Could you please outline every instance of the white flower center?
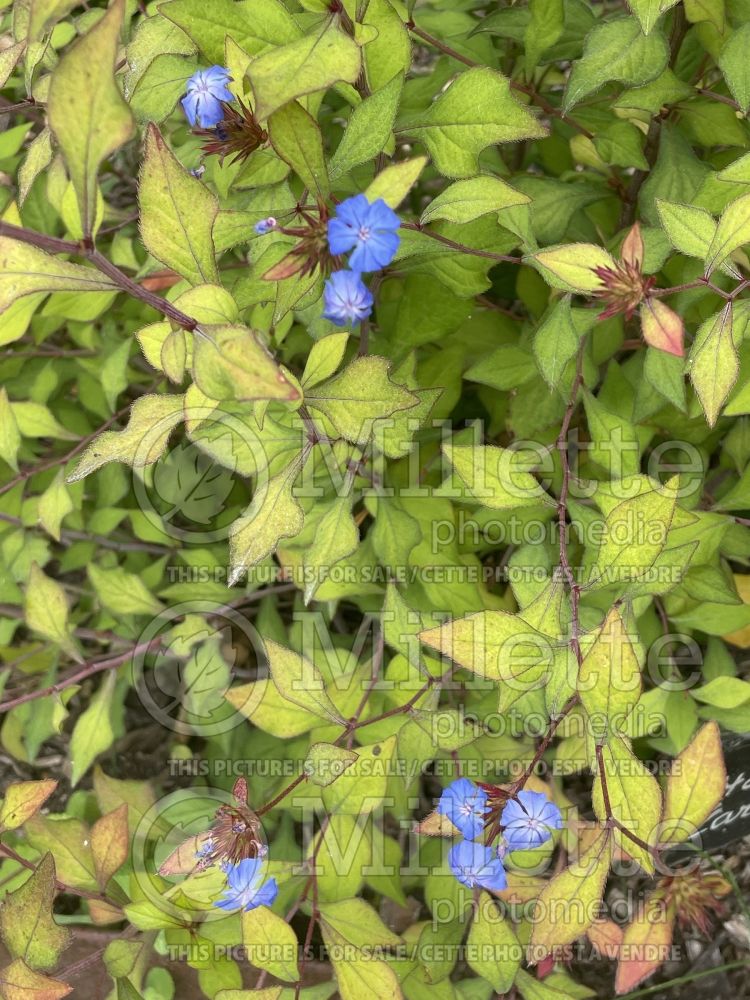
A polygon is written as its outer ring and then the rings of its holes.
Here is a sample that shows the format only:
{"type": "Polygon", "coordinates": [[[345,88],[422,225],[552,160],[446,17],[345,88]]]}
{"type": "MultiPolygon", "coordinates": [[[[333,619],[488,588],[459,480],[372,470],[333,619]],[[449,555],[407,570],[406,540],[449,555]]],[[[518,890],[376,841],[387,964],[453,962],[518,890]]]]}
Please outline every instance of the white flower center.
{"type": "Polygon", "coordinates": [[[367,241],[371,236],[371,232],[370,228],[366,226],[362,226],[359,230],[359,239],[363,241],[367,241]]]}

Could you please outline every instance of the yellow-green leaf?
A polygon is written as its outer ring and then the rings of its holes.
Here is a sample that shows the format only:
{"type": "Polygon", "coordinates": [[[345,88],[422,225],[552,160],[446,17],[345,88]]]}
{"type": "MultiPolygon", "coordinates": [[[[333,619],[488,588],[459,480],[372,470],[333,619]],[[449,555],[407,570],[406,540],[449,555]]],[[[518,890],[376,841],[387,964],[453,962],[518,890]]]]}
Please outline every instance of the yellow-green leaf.
{"type": "Polygon", "coordinates": [[[675,759],[666,787],[661,839],[666,843],[678,843],[690,837],[705,821],[723,797],[727,779],[723,755],[720,730],[718,724],[712,721],[703,726],[688,745],[675,759]]]}

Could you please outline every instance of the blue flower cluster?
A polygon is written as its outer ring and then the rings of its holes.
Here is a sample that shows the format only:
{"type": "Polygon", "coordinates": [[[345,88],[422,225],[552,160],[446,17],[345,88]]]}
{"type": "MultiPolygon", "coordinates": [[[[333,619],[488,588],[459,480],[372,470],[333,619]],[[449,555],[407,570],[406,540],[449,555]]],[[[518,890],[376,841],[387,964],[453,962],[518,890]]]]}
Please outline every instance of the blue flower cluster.
{"type": "Polygon", "coordinates": [[[235,96],[226,87],[233,80],[226,68],[215,65],[205,70],[199,70],[188,79],[186,88],[187,93],[181,102],[186,115],[191,125],[206,128],[213,128],[225,117],[221,102],[232,102],[235,96]]]}
{"type": "Polygon", "coordinates": [[[497,849],[476,841],[484,830],[489,798],[486,791],[466,778],[459,778],[443,791],[437,811],[448,818],[465,838],[451,848],[448,857],[449,866],[459,882],[471,888],[478,887],[498,891],[505,889],[507,882],[502,859],[508,851],[525,850],[536,848],[550,838],[553,830],[562,828],[562,818],[559,808],[542,793],[523,790],[505,804],[500,817],[500,826],[503,831],[503,841],[497,849]]]}
{"type": "Polygon", "coordinates": [[[380,198],[371,204],[363,193],[344,200],[337,207],[335,216],[328,221],[328,243],[331,255],[338,256],[350,253],[349,268],[333,272],[326,283],[324,291],[324,317],[341,326],[359,322],[371,315],[373,297],[360,275],[386,267],[393,259],[400,243],[397,231],[400,225],[399,216],[380,198]]]}

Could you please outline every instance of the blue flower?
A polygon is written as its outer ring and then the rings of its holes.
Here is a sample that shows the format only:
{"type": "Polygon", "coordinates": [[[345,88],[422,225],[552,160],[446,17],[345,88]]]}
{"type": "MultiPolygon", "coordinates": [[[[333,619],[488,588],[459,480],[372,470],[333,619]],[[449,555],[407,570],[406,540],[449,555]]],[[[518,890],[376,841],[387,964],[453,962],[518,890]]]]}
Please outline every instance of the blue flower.
{"type": "Polygon", "coordinates": [[[239,909],[249,911],[259,906],[272,904],[278,893],[278,887],[275,878],[263,882],[263,862],[260,857],[243,859],[236,865],[227,864],[224,868],[226,872],[228,885],[223,899],[216,901],[214,905],[228,911],[239,909]]]}
{"type": "Polygon", "coordinates": [[[515,799],[506,803],[500,818],[500,825],[504,827],[503,834],[509,850],[524,850],[536,848],[549,839],[553,830],[562,828],[562,818],[559,808],[547,798],[543,792],[520,791],[515,799]]]}
{"type": "Polygon", "coordinates": [[[324,317],[341,326],[358,322],[370,316],[374,298],[358,273],[345,270],[332,272],[324,288],[324,317]]]}
{"type": "Polygon", "coordinates": [[[260,221],[254,225],[255,232],[259,235],[264,235],[275,229],[277,225],[277,220],[273,217],[269,217],[260,221]]]}
{"type": "Polygon", "coordinates": [[[400,224],[399,216],[380,198],[371,204],[363,193],[347,199],[337,206],[335,217],[328,221],[328,242],[332,254],[341,255],[353,250],[349,262],[350,269],[360,272],[370,272],[384,267],[392,261],[401,240],[396,232],[400,224]]]}
{"type": "Polygon", "coordinates": [[[468,839],[476,839],[484,828],[487,799],[487,793],[465,777],[452,782],[442,793],[437,811],[448,818],[454,826],[458,828],[464,837],[468,839]]]}
{"type": "Polygon", "coordinates": [[[448,863],[458,881],[470,888],[478,887],[498,891],[505,889],[507,882],[502,862],[494,849],[480,843],[465,840],[451,847],[448,857],[448,863]]]}
{"type": "Polygon", "coordinates": [[[227,84],[232,80],[228,70],[215,64],[208,69],[198,71],[190,77],[187,83],[187,95],[181,102],[191,126],[199,125],[204,128],[210,128],[218,124],[225,117],[221,101],[231,102],[235,97],[227,88],[227,84]]]}

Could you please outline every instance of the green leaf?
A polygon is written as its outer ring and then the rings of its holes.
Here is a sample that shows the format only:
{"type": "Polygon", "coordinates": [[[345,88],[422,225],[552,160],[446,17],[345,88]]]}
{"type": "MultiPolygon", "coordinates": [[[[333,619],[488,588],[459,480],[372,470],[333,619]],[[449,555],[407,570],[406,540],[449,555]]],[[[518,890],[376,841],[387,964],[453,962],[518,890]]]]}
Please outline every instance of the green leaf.
{"type": "Polygon", "coordinates": [[[83,478],[104,465],[114,461],[128,464],[135,468],[142,468],[157,461],[166,447],[168,439],[175,426],[183,420],[183,395],[143,395],[133,403],[127,428],[122,431],[106,431],[99,435],[85,450],[67,481],[74,482],[83,478]]]}
{"type": "Polygon", "coordinates": [[[270,674],[274,685],[282,697],[307,711],[340,724],[344,721],[326,692],[323,680],[318,670],[310,660],[296,652],[265,638],[264,643],[268,658],[270,674]]]}
{"type": "Polygon", "coordinates": [[[493,990],[497,993],[504,994],[510,990],[524,956],[522,947],[518,940],[509,920],[505,919],[498,910],[494,900],[487,892],[480,892],[466,945],[468,964],[476,973],[492,985],[493,990]]]}
{"type": "Polygon", "coordinates": [[[303,564],[305,584],[304,598],[306,605],[310,602],[318,588],[328,577],[331,567],[354,552],[359,544],[359,532],[352,515],[352,498],[345,496],[334,500],[317,523],[315,535],[311,543],[305,550],[303,564]]]}
{"type": "Polygon", "coordinates": [[[589,293],[603,288],[602,281],[595,271],[598,266],[612,269],[616,266],[613,258],[606,250],[594,244],[579,243],[549,247],[528,256],[527,260],[535,265],[547,283],[553,287],[572,292],[589,293]]]}
{"type": "Polygon", "coordinates": [[[542,504],[551,504],[552,500],[532,473],[524,470],[523,464],[528,462],[520,452],[489,446],[445,444],[443,450],[453,468],[465,486],[469,496],[479,501],[484,506],[498,510],[538,506],[542,504]]]}
{"type": "Polygon", "coordinates": [[[101,604],[116,615],[158,615],[163,609],[163,605],[150,591],[139,575],[126,571],[122,566],[106,569],[92,563],[87,568],[88,576],[101,604]]]}
{"type": "MultiPolygon", "coordinates": [[[[126,861],[130,852],[130,837],[128,825],[128,804],[124,801],[120,806],[102,816],[94,823],[91,833],[91,845],[98,883],[104,892],[110,879],[126,861]]],[[[132,970],[128,969],[119,974],[126,975],[132,970]]]]}
{"type": "Polygon", "coordinates": [[[321,787],[325,787],[338,779],[343,772],[357,760],[357,753],[352,750],[339,747],[329,743],[316,743],[311,746],[303,765],[303,770],[307,778],[314,784],[321,787]]]}
{"type": "Polygon", "coordinates": [[[733,304],[729,302],[721,311],[702,324],[696,334],[688,360],[688,369],[692,383],[699,398],[709,425],[713,426],[737,379],[739,371],[739,360],[733,337],[733,304]]]}
{"type": "Polygon", "coordinates": [[[438,171],[449,177],[468,177],[478,172],[478,158],[481,151],[491,144],[546,137],[548,131],[531,113],[512,96],[508,78],[491,69],[478,67],[463,73],[420,115],[407,121],[396,131],[406,133],[426,146],[438,171]]]}
{"type": "Polygon", "coordinates": [[[49,437],[67,440],[75,440],[75,436],[62,427],[47,406],[33,401],[18,401],[10,404],[18,429],[23,437],[40,438],[49,437]]]}
{"type": "Polygon", "coordinates": [[[632,87],[644,84],[660,75],[667,66],[669,57],[669,48],[666,40],[660,32],[644,35],[637,21],[631,18],[621,18],[598,24],[587,34],[582,57],[573,64],[565,92],[564,111],[568,111],[584,97],[611,81],[617,81],[632,87]]]}
{"type": "Polygon", "coordinates": [[[719,677],[713,679],[706,684],[691,691],[693,697],[702,702],[718,708],[734,708],[750,700],[750,683],[734,677],[719,677]]]}
{"type": "Polygon", "coordinates": [[[247,912],[243,912],[241,916],[243,944],[247,954],[247,960],[253,965],[268,972],[276,978],[286,982],[296,982],[300,976],[297,959],[299,947],[296,935],[287,922],[265,906],[259,906],[247,912]]]}
{"type": "Polygon", "coordinates": [[[118,286],[94,269],[64,261],[30,245],[0,235],[0,312],[4,311],[17,299],[40,292],[70,291],[75,293],[118,290],[118,286]]]}
{"type": "Polygon", "coordinates": [[[30,629],[61,648],[75,660],[82,663],[82,658],[72,635],[68,622],[68,606],[64,589],[56,581],[45,575],[36,562],[32,562],[29,580],[25,595],[24,614],[26,623],[30,629]]]}
{"type": "Polygon", "coordinates": [[[92,232],[96,213],[97,187],[96,179],[100,163],[133,136],[134,124],[130,109],[123,99],[113,76],[119,36],[125,9],[125,0],[114,0],[104,17],[65,54],[52,74],[48,99],[48,113],[49,123],[63,152],[70,177],[78,195],[83,232],[88,235],[92,232]]]}
{"type": "Polygon", "coordinates": [[[628,4],[631,9],[638,19],[642,30],[645,35],[649,34],[663,13],[676,4],[677,0],[628,0],[628,4]]]}
{"type": "Polygon", "coordinates": [[[557,388],[568,364],[576,355],[579,344],[579,334],[573,320],[570,295],[566,295],[552,304],[535,333],[533,343],[533,349],[539,369],[550,388],[557,388]]]}
{"type": "Polygon", "coordinates": [[[739,105],[742,112],[746,114],[750,105],[750,68],[748,67],[747,52],[750,41],[750,24],[739,24],[728,36],[719,55],[718,64],[723,74],[731,93],[739,105]]]}
{"type": "Polygon", "coordinates": [[[396,737],[392,736],[387,739],[371,745],[359,747],[357,751],[357,760],[340,777],[337,781],[324,789],[322,795],[326,809],[331,813],[350,816],[356,819],[375,810],[381,805],[386,794],[389,774],[392,768],[392,760],[396,744],[396,737]]]}
{"type": "Polygon", "coordinates": [[[301,381],[302,386],[307,390],[331,377],[339,367],[344,357],[349,337],[348,332],[344,332],[331,334],[314,343],[309,353],[301,381]]]}
{"type": "Polygon", "coordinates": [[[563,33],[565,13],[564,6],[564,0],[530,0],[529,5],[530,19],[524,35],[525,49],[525,64],[526,76],[530,79],[539,62],[541,55],[555,44],[563,33]]]}
{"type": "Polygon", "coordinates": [[[205,283],[221,284],[215,260],[211,229],[218,212],[218,201],[204,184],[185,170],[170,151],[157,127],[151,123],[147,131],[139,188],[140,218],[141,235],[147,248],[157,259],[183,276],[193,285],[205,283]]]}
{"type": "Polygon", "coordinates": [[[16,959],[0,971],[0,995],[5,1000],[57,1000],[61,1000],[71,992],[73,987],[62,981],[53,979],[35,972],[21,959],[16,959]]]}
{"type": "Polygon", "coordinates": [[[390,82],[367,98],[353,110],[343,136],[330,162],[331,177],[335,179],[353,168],[376,157],[388,143],[394,124],[403,85],[403,74],[398,74],[390,82]]]}
{"type": "Polygon", "coordinates": [[[7,948],[13,958],[22,958],[29,967],[38,970],[49,970],[55,967],[62,952],[69,946],[71,939],[70,932],[59,926],[54,920],[52,911],[56,887],[55,866],[53,856],[47,852],[31,876],[18,889],[7,896],[0,910],[0,932],[7,948]]]}
{"type": "Polygon", "coordinates": [[[716,231],[706,254],[706,273],[709,274],[737,249],[750,241],[750,193],[741,196],[730,203],[720,217],[716,231]]]}
{"type": "Polygon", "coordinates": [[[256,102],[256,114],[262,120],[266,120],[278,109],[298,97],[327,89],[336,82],[355,83],[361,70],[361,53],[356,43],[337,26],[336,19],[331,18],[318,30],[267,52],[251,62],[248,71],[256,102]]]}
{"type": "MultiPolygon", "coordinates": [[[[705,259],[716,232],[717,224],[711,215],[703,209],[690,205],[672,203],[658,198],[656,204],[661,223],[673,247],[687,256],[705,259]]],[[[740,277],[739,273],[731,263],[725,262],[721,267],[736,277],[740,277]]]]}
{"type": "Polygon", "coordinates": [[[299,392],[276,363],[271,354],[262,344],[255,333],[243,326],[227,324],[223,325],[204,325],[194,334],[193,361],[193,376],[196,386],[212,400],[239,400],[274,399],[290,401],[299,399],[299,392]]]}
{"type": "Polygon", "coordinates": [[[323,147],[322,135],[317,122],[298,102],[292,101],[271,115],[268,121],[268,131],[270,140],[279,157],[293,169],[309,191],[324,197],[328,193],[330,185],[323,147]]]}
{"type": "Polygon", "coordinates": [[[39,498],[38,515],[40,523],[50,535],[58,541],[60,540],[60,530],[63,519],[74,510],[74,504],[65,483],[64,472],[60,470],[51,484],[39,498]]]}
{"type": "Polygon", "coordinates": [[[301,32],[294,19],[280,0],[213,0],[207,5],[204,0],[175,0],[159,5],[159,13],[181,27],[197,44],[210,63],[223,65],[225,56],[225,40],[228,35],[249,55],[255,56],[272,46],[281,45],[298,37],[301,32]]]}
{"type": "Polygon", "coordinates": [[[19,205],[23,204],[35,179],[51,162],[53,153],[51,132],[49,128],[44,128],[34,139],[28,148],[25,159],[18,172],[18,195],[19,205]]]}
{"type": "Polygon", "coordinates": [[[244,515],[233,523],[229,536],[231,569],[229,580],[230,586],[242,577],[246,570],[273,553],[282,538],[296,536],[302,529],[304,522],[304,512],[292,492],[295,480],[302,467],[304,457],[298,456],[283,470],[260,485],[244,515]]]}
{"type": "Polygon", "coordinates": [[[339,374],[306,393],[305,402],[310,408],[323,414],[333,425],[339,435],[356,444],[365,444],[373,434],[373,421],[390,416],[399,411],[410,409],[418,404],[419,398],[402,386],[395,384],[389,377],[391,364],[386,358],[374,356],[356,358],[339,374]]]}
{"type": "Polygon", "coordinates": [[[115,672],[110,672],[107,676],[87,708],[77,719],[71,735],[69,747],[69,759],[71,767],[71,785],[75,787],[94,762],[97,756],[109,749],[114,740],[114,734],[112,714],[113,710],[113,696],[116,679],[115,672]]]}
{"type": "Polygon", "coordinates": [[[11,44],[0,52],[0,87],[4,86],[15,68],[26,47],[26,41],[21,41],[11,44]]]}
{"type": "Polygon", "coordinates": [[[490,213],[512,206],[530,203],[531,199],[498,178],[489,176],[482,176],[470,179],[457,181],[449,186],[430,203],[422,214],[420,222],[424,224],[440,219],[456,223],[465,223],[490,213]]]}
{"type": "Polygon", "coordinates": [[[641,674],[639,660],[618,609],[612,608],[586,654],[579,670],[577,689],[588,716],[592,735],[599,741],[610,733],[624,732],[627,727],[627,720],[639,699],[641,691],[641,674]]]}

